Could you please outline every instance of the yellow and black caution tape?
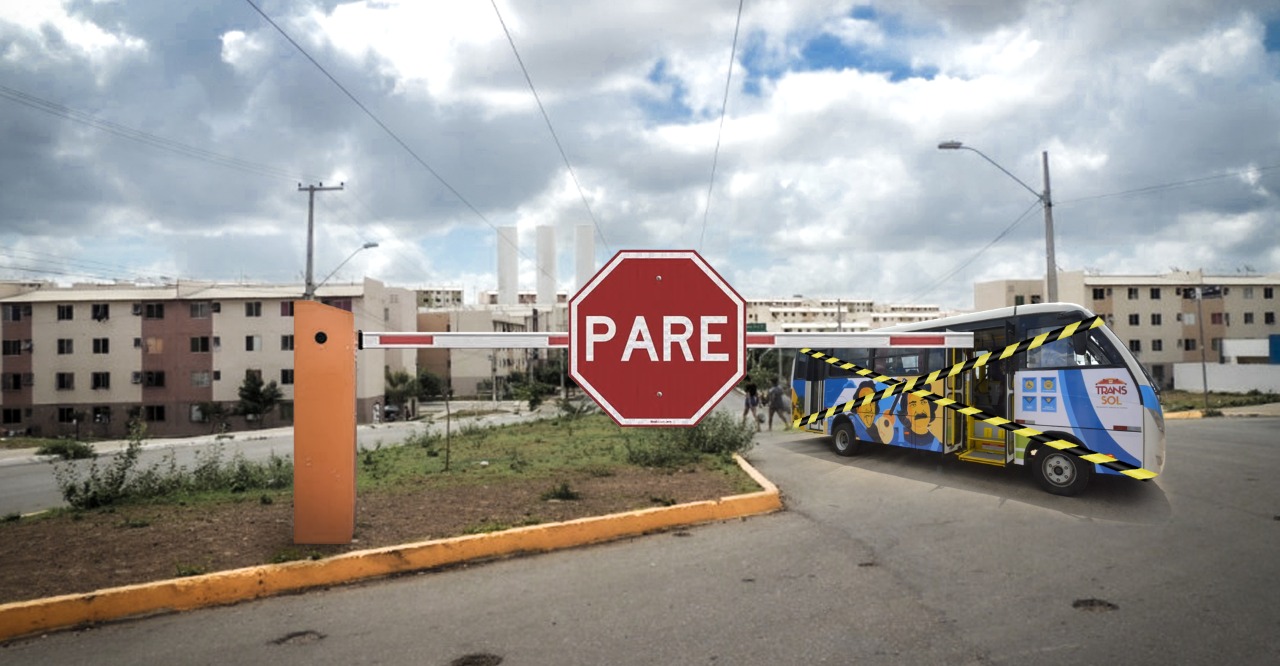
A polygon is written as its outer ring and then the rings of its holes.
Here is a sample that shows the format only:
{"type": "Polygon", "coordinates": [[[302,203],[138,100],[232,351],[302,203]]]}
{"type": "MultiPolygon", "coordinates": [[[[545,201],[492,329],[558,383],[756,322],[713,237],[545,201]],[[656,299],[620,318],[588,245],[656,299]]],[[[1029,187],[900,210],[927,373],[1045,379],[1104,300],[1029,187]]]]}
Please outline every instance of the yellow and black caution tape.
{"type": "MultiPolygon", "coordinates": [[[[808,349],[802,349],[801,352],[855,373],[889,385],[887,389],[859,400],[850,401],[843,406],[812,414],[794,422],[797,427],[806,422],[811,423],[829,412],[828,416],[853,410],[858,406],[898,393],[907,393],[1029,439],[1030,443],[1048,446],[1090,462],[1104,466],[1135,479],[1146,480],[1156,477],[1156,473],[1117,459],[1113,456],[1096,452],[1080,444],[1068,440],[1056,439],[1034,429],[923,389],[910,390],[908,387],[921,383],[918,377],[906,381],[885,376],[869,369],[808,349]]],[[[1000,359],[1058,340],[1101,325],[1101,316],[1091,320],[1085,320],[1009,346],[1001,352],[1000,359]]],[[[950,376],[985,364],[995,352],[991,352],[929,375],[929,384],[943,375],[950,376]]]]}
{"type": "Polygon", "coordinates": [[[923,376],[911,377],[905,380],[889,377],[877,372],[836,358],[822,352],[808,348],[801,349],[800,352],[833,366],[887,385],[886,389],[802,417],[793,422],[793,426],[799,428],[841,413],[848,413],[858,408],[897,394],[910,392],[918,386],[927,386],[944,377],[949,378],[974,368],[985,366],[994,356],[996,360],[1002,360],[1035,348],[1067,338],[1104,325],[1103,316],[1096,316],[1091,319],[1082,320],[1010,345],[998,352],[989,352],[965,360],[948,368],[935,371],[923,376]]]}

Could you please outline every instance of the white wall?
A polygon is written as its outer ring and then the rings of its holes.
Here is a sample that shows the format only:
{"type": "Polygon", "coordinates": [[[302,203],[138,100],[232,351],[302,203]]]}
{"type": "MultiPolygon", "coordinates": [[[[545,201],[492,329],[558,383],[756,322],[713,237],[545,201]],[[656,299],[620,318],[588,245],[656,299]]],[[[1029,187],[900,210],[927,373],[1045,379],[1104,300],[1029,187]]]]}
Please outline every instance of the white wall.
{"type": "MultiPolygon", "coordinates": [[[[1252,390],[1280,393],[1280,365],[1247,364],[1243,365],[1208,363],[1204,367],[1210,391],[1245,393],[1252,390]]],[[[1177,390],[1190,391],[1204,391],[1201,363],[1176,363],[1174,367],[1174,386],[1177,390]]]]}

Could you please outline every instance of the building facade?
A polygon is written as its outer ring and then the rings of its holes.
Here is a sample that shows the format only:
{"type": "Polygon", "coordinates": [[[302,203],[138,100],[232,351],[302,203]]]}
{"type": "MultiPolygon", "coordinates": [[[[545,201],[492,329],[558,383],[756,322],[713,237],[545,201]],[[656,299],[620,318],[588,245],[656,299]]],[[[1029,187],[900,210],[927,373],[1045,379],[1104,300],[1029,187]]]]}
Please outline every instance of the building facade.
{"type": "MultiPolygon", "coordinates": [[[[79,285],[63,287],[47,283],[27,283],[22,289],[0,289],[0,381],[0,431],[46,436],[124,437],[131,419],[146,421],[150,436],[183,436],[210,432],[220,426],[219,412],[234,413],[245,377],[252,374],[281,388],[283,402],[260,423],[249,423],[237,415],[225,420],[231,427],[289,425],[293,417],[293,303],[303,291],[297,286],[190,283],[152,287],[129,285],[79,285]]],[[[357,330],[411,330],[415,323],[415,294],[367,279],[362,284],[322,287],[316,295],[321,301],[353,313],[357,330]]],[[[373,419],[373,404],[382,402],[386,370],[417,372],[414,354],[398,350],[364,350],[357,358],[357,407],[360,423],[373,419]]]]}
{"type": "MultiPolygon", "coordinates": [[[[1265,338],[1280,331],[1276,316],[1280,311],[1280,274],[1251,276],[1239,275],[1207,275],[1198,270],[1172,272],[1160,275],[1093,275],[1078,271],[1064,271],[1059,274],[1059,297],[1064,302],[1077,303],[1105,317],[1109,326],[1147,368],[1153,377],[1165,388],[1173,386],[1173,365],[1179,363],[1221,363],[1224,340],[1265,338]],[[1200,289],[1206,289],[1208,296],[1199,299],[1200,289]]],[[[1028,285],[1038,285],[1039,281],[1005,280],[975,284],[975,306],[979,311],[1016,304],[1009,300],[1019,295],[1029,297],[1028,285]]]]}
{"type": "Polygon", "coordinates": [[[897,325],[925,321],[956,313],[952,311],[945,311],[935,305],[878,304],[871,300],[851,299],[807,298],[796,296],[791,298],[747,299],[745,314],[748,325],[754,329],[771,332],[857,332],[897,325]]]}

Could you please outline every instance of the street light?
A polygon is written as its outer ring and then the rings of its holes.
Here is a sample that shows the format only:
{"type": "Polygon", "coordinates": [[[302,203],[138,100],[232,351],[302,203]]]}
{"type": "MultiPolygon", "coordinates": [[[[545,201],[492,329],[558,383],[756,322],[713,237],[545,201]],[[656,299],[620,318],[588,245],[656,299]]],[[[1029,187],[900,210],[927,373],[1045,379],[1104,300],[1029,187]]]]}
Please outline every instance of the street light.
{"type": "Polygon", "coordinates": [[[328,279],[332,276],[358,253],[364,250],[378,247],[380,245],[376,242],[366,242],[359,248],[354,251],[336,267],[318,284],[313,288],[312,293],[317,290],[326,283],[328,279]]]}
{"type": "Polygon", "coordinates": [[[1044,189],[1042,193],[1035,190],[979,150],[965,145],[961,142],[952,140],[939,143],[938,148],[944,150],[968,150],[976,153],[1017,182],[1039,199],[1044,209],[1046,257],[1046,302],[1054,302],[1058,301],[1057,278],[1054,239],[1048,156],[1047,151],[1042,151],[1044,189]]]}

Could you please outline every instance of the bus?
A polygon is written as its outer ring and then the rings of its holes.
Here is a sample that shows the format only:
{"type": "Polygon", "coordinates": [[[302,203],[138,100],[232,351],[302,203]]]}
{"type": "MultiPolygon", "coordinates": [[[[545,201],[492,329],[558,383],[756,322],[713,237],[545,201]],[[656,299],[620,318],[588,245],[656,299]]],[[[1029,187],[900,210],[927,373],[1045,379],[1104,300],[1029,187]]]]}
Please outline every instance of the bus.
{"type": "Polygon", "coordinates": [[[857,455],[875,443],[931,451],[981,465],[1024,465],[1047,492],[1071,497],[1085,491],[1096,474],[1124,474],[1145,480],[1161,472],[1165,456],[1165,426],[1158,385],[1109,328],[1078,326],[1076,334],[1032,347],[998,359],[1009,346],[1078,322],[1092,321],[1095,315],[1084,307],[1064,302],[1016,306],[876,330],[880,331],[972,332],[974,349],[917,348],[829,349],[825,360],[798,353],[792,374],[793,414],[805,431],[829,435],[837,455],[857,455]],[[918,387],[949,400],[934,401],[904,391],[876,400],[862,400],[891,386],[856,372],[863,368],[881,376],[905,380],[948,368],[994,351],[988,362],[918,387]],[[939,403],[953,400],[998,419],[964,415],[939,403]],[[1035,430],[1060,444],[1052,447],[1041,438],[1010,432],[1019,428],[1035,430]],[[830,410],[851,402],[858,406],[850,410],[830,410]],[[1087,452],[1096,463],[1081,458],[1080,451],[1087,452]],[[1065,449],[1061,439],[1080,447],[1065,449]],[[1002,418],[1013,423],[998,428],[1002,418]]]}

